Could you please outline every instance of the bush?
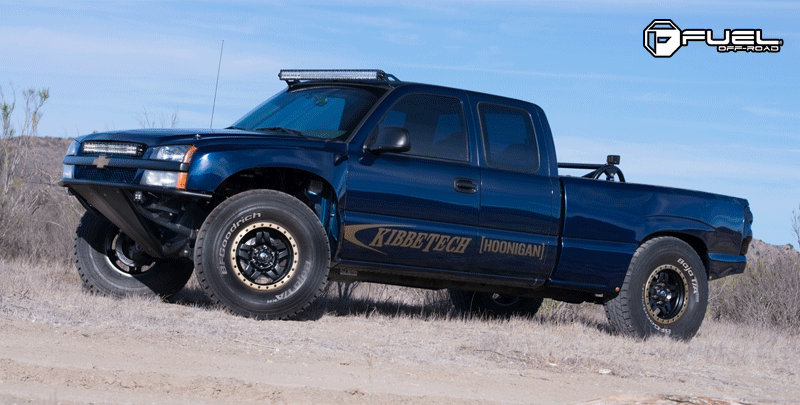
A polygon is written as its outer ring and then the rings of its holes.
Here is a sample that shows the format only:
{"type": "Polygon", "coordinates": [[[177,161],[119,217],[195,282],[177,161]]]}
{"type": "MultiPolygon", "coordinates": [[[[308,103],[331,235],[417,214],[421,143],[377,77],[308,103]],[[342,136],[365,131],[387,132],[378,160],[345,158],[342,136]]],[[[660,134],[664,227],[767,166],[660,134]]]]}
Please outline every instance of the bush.
{"type": "Polygon", "coordinates": [[[41,138],[37,136],[37,127],[42,116],[41,109],[49,97],[49,89],[28,89],[21,92],[24,100],[23,117],[14,125],[18,90],[12,85],[8,100],[0,85],[0,110],[2,122],[2,132],[0,136],[0,256],[7,258],[27,258],[66,261],[71,259],[71,249],[74,230],[82,211],[80,205],[56,184],[60,176],[60,162],[70,140],[51,138],[41,138]]]}
{"type": "Polygon", "coordinates": [[[792,214],[792,228],[795,235],[797,239],[798,245],[798,249],[800,249],[800,212],[793,211],[792,214]]]}
{"type": "Polygon", "coordinates": [[[750,324],[763,327],[774,327],[787,329],[794,333],[800,332],[800,263],[781,258],[776,261],[774,265],[768,266],[761,261],[749,265],[743,274],[724,278],[710,284],[711,290],[709,308],[709,317],[719,320],[750,324]]]}

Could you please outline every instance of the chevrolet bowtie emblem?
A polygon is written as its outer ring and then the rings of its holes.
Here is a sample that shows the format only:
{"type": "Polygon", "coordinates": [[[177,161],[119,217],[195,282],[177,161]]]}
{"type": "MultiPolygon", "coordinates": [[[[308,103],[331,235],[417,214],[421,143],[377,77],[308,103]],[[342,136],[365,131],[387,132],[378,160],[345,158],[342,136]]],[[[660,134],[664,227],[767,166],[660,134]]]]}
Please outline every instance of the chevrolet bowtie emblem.
{"type": "Polygon", "coordinates": [[[96,166],[98,170],[99,169],[104,169],[106,165],[110,164],[110,159],[108,159],[105,155],[101,155],[99,156],[93,160],[92,164],[96,166]]]}

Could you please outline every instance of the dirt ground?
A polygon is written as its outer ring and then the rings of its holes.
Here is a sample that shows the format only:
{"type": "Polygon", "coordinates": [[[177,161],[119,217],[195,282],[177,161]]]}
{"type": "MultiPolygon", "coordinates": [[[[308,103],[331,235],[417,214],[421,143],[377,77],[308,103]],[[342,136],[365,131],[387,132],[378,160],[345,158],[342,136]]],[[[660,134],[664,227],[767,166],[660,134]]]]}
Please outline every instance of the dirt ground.
{"type": "Polygon", "coordinates": [[[172,304],[145,297],[113,298],[86,294],[72,265],[0,259],[0,404],[565,404],[800,404],[800,351],[796,332],[706,319],[697,337],[686,343],[659,336],[643,341],[612,334],[600,306],[563,304],[547,301],[536,317],[501,319],[466,317],[452,314],[444,293],[363,284],[346,300],[336,290],[316,301],[300,321],[259,321],[233,315],[211,305],[193,279],[172,304]]]}
{"type": "MultiPolygon", "coordinates": [[[[764,392],[758,388],[763,384],[774,386],[774,380],[735,382],[737,370],[721,370],[720,378],[701,379],[625,378],[603,369],[593,372],[554,372],[497,367],[496,361],[489,360],[455,368],[444,359],[415,364],[401,359],[383,358],[379,350],[370,350],[380,332],[397,333],[397,327],[359,318],[343,321],[326,318],[313,322],[271,322],[285,333],[301,333],[306,327],[310,334],[346,341],[358,336],[367,337],[361,345],[346,344],[321,347],[300,345],[302,338],[275,339],[274,332],[266,341],[233,339],[229,337],[186,336],[177,331],[165,332],[142,329],[122,333],[118,330],[10,319],[3,317],[0,321],[0,404],[71,404],[75,403],[112,404],[225,404],[229,403],[368,404],[489,404],[524,403],[547,404],[580,403],[602,404],[675,403],[710,404],[747,403],[800,403],[800,387],[782,386],[764,392]]],[[[458,346],[459,342],[441,339],[442,346],[458,346]]],[[[453,347],[443,347],[442,354],[450,353],[453,347]]]]}

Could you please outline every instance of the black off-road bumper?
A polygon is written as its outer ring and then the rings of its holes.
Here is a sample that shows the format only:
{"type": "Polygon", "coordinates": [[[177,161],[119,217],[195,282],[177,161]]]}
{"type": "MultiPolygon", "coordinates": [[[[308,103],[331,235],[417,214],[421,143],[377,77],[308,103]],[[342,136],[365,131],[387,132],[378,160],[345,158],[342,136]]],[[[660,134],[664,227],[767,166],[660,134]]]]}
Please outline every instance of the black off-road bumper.
{"type": "Polygon", "coordinates": [[[169,221],[154,213],[143,208],[135,199],[136,192],[149,195],[163,196],[184,199],[188,202],[197,203],[211,199],[212,194],[158,187],[75,179],[62,179],[58,184],[67,188],[80,202],[85,208],[107,219],[133,240],[149,255],[154,258],[162,258],[187,256],[190,252],[183,250],[186,242],[195,238],[195,229],[191,226],[186,226],[185,221],[169,221]],[[168,241],[164,241],[157,230],[159,226],[183,237],[168,241]]]}

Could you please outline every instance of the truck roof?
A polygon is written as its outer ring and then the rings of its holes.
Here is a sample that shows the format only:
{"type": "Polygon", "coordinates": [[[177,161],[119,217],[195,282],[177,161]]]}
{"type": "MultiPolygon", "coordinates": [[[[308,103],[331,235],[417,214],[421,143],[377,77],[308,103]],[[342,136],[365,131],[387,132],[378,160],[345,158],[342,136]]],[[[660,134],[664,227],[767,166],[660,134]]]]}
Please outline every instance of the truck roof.
{"type": "Polygon", "coordinates": [[[372,70],[351,70],[281,70],[278,75],[280,79],[286,81],[290,89],[324,85],[354,85],[360,87],[382,88],[388,90],[408,86],[417,86],[421,88],[456,90],[483,98],[487,97],[536,105],[531,102],[488,93],[473,91],[460,88],[400,80],[395,76],[378,69],[372,70]]]}

